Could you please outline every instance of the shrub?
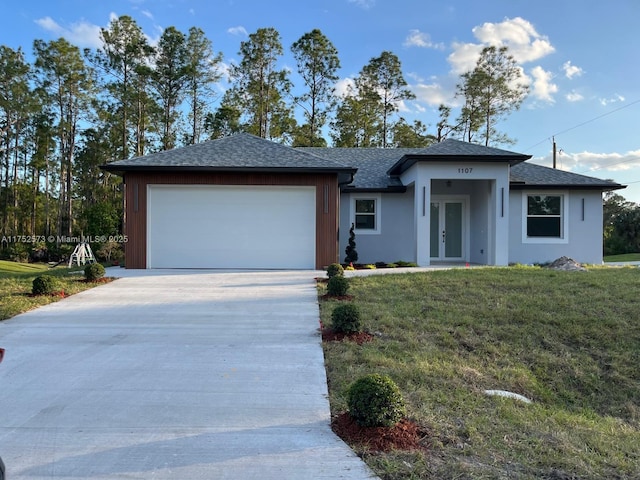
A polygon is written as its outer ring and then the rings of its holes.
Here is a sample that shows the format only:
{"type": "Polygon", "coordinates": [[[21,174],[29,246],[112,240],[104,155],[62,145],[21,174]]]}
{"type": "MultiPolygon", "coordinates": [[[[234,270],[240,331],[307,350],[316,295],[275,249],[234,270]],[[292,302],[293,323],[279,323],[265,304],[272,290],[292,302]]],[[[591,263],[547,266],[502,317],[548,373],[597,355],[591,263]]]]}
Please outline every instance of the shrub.
{"type": "Polygon", "coordinates": [[[359,379],[351,385],[348,391],[348,406],[350,415],[358,425],[365,427],[391,427],[398,423],[406,413],[406,407],[399,388],[391,378],[385,375],[375,374],[370,374],[359,379]]]}
{"type": "Polygon", "coordinates": [[[352,263],[358,261],[358,254],[356,250],[355,233],[355,226],[353,222],[349,231],[349,235],[348,244],[345,250],[346,257],[345,258],[345,263],[352,263]]]}
{"type": "Polygon", "coordinates": [[[394,263],[399,267],[416,267],[418,266],[416,263],[399,260],[394,263]]]}
{"type": "Polygon", "coordinates": [[[332,263],[327,269],[327,274],[328,278],[331,278],[335,276],[342,276],[344,273],[344,269],[341,264],[336,263],[332,263]]]}
{"type": "Polygon", "coordinates": [[[349,288],[349,283],[348,279],[343,276],[335,276],[330,278],[327,284],[327,293],[331,296],[345,296],[349,288]]]}
{"type": "Polygon", "coordinates": [[[93,264],[86,265],[84,269],[84,274],[85,278],[89,281],[93,281],[97,280],[101,278],[105,275],[105,268],[99,263],[91,263],[93,264]]]}
{"type": "Polygon", "coordinates": [[[362,325],[360,311],[356,305],[349,303],[346,304],[338,305],[332,312],[331,318],[333,331],[339,333],[356,333],[361,331],[362,325]]]}
{"type": "Polygon", "coordinates": [[[57,280],[54,276],[48,275],[40,275],[35,278],[32,283],[32,295],[49,295],[56,292],[59,286],[57,280]]]}

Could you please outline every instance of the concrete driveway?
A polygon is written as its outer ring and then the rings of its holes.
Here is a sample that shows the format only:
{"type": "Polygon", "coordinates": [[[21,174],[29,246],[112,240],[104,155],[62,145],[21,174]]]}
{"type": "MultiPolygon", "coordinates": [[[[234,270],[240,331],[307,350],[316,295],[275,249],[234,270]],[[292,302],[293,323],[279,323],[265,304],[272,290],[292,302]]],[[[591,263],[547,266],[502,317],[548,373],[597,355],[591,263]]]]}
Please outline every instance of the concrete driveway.
{"type": "Polygon", "coordinates": [[[117,271],[123,278],[0,323],[0,345],[8,349],[0,371],[0,453],[6,464],[9,479],[280,479],[372,479],[370,469],[330,430],[326,380],[318,326],[318,310],[313,272],[117,271]]]}

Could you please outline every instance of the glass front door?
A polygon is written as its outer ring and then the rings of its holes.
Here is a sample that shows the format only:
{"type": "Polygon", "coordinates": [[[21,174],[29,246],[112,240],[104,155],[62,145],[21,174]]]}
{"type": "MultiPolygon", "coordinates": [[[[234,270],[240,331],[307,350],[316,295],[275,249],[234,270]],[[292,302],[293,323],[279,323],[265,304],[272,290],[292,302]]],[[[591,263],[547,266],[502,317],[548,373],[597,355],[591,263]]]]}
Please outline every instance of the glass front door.
{"type": "Polygon", "coordinates": [[[464,260],[464,202],[456,200],[431,201],[430,236],[431,258],[435,260],[464,260]]]}

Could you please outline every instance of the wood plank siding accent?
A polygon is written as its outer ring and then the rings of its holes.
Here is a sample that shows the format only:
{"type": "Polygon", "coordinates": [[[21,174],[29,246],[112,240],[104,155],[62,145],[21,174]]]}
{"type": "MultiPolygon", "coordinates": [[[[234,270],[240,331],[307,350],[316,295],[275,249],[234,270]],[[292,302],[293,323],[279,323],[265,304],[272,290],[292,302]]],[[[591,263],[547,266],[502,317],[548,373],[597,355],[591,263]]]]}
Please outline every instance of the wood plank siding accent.
{"type": "MultiPolygon", "coordinates": [[[[233,185],[316,186],[316,269],[323,269],[328,265],[339,260],[338,234],[339,196],[338,176],[334,173],[302,174],[268,173],[182,172],[128,172],[124,174],[125,190],[125,216],[124,229],[129,241],[125,245],[125,266],[129,269],[147,269],[147,197],[148,185],[166,184],[179,185],[233,185]]],[[[180,232],[176,232],[176,244],[178,247],[180,232]]]]}

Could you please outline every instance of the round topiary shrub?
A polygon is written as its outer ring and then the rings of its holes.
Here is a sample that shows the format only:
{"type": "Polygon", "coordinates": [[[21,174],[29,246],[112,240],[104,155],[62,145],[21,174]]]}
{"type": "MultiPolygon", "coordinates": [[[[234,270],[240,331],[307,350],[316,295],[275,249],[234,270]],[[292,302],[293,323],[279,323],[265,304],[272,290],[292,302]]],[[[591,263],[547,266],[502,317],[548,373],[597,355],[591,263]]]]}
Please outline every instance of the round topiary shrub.
{"type": "Polygon", "coordinates": [[[105,275],[105,268],[99,263],[94,263],[87,265],[84,269],[84,275],[87,281],[93,281],[97,280],[101,278],[105,275]]]}
{"type": "Polygon", "coordinates": [[[56,292],[58,288],[58,283],[57,279],[53,276],[49,275],[40,275],[33,280],[32,285],[32,295],[48,295],[52,294],[56,292]]]}
{"type": "Polygon", "coordinates": [[[356,305],[349,303],[339,305],[333,310],[331,315],[332,323],[332,329],[334,332],[347,334],[360,332],[362,328],[361,316],[359,308],[356,305]]]}
{"type": "Polygon", "coordinates": [[[369,374],[359,379],[350,386],[348,393],[348,406],[350,415],[358,425],[365,427],[392,427],[402,419],[406,412],[405,404],[399,388],[391,378],[385,375],[375,374],[369,374]]]}
{"type": "Polygon", "coordinates": [[[335,276],[330,278],[327,284],[327,292],[329,296],[345,296],[349,288],[349,283],[348,279],[343,276],[335,276]]]}
{"type": "Polygon", "coordinates": [[[344,269],[341,264],[337,263],[332,263],[327,269],[327,274],[328,278],[331,278],[335,276],[343,276],[344,274],[344,269]]]}

